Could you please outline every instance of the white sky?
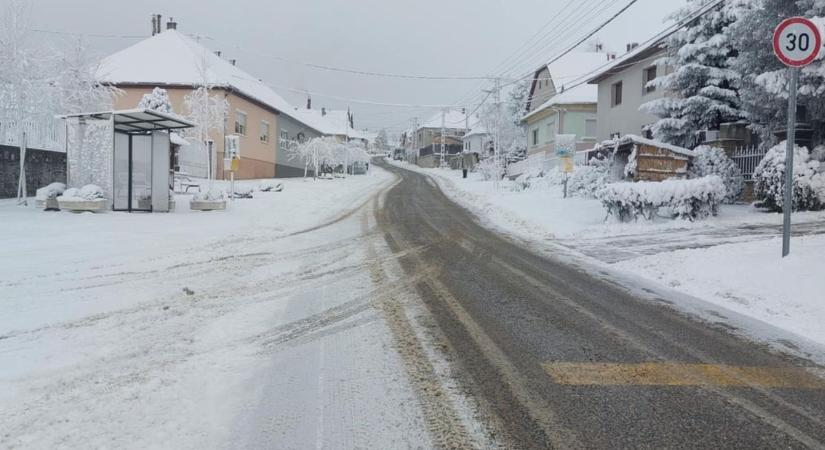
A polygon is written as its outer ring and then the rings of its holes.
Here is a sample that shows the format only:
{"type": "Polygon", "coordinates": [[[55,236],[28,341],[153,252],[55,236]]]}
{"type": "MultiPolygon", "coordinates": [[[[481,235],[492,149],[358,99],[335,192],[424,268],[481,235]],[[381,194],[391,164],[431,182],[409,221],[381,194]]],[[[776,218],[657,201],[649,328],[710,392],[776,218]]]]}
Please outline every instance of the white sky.
{"type": "MultiPolygon", "coordinates": [[[[275,56],[291,60],[359,70],[417,75],[485,76],[502,72],[493,70],[551,20],[544,42],[505,69],[520,75],[546,61],[627,4],[628,0],[306,0],[280,1],[248,0],[219,1],[215,0],[31,0],[34,28],[90,34],[150,35],[150,14],[161,13],[165,21],[174,16],[181,32],[201,34],[207,47],[223,51],[224,57],[237,59],[239,66],[276,87],[280,94],[296,106],[304,106],[307,97],[282,88],[304,90],[346,98],[386,103],[429,104],[454,104],[478,98],[479,89],[490,86],[478,81],[388,79],[319,70],[270,57],[275,56]]],[[[628,42],[645,40],[664,27],[663,20],[672,11],[684,5],[686,0],[639,0],[631,8],[597,35],[609,48],[621,53],[628,42]]],[[[313,107],[352,108],[358,128],[390,128],[393,133],[409,126],[411,116],[427,117],[438,109],[375,106],[337,100],[313,95],[313,107]]],[[[137,41],[133,39],[88,37],[88,41],[96,53],[104,56],[137,41]]],[[[63,39],[43,34],[47,39],[63,39]]]]}

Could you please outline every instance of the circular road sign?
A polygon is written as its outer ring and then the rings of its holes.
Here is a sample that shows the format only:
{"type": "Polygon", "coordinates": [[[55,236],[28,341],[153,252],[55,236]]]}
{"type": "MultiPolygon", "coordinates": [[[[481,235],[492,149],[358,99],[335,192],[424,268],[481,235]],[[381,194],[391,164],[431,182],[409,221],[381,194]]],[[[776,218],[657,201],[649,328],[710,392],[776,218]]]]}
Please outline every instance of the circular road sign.
{"type": "Polygon", "coordinates": [[[807,65],[817,58],[822,47],[822,38],[818,26],[810,20],[802,17],[793,17],[785,20],[776,28],[773,38],[773,48],[776,55],[785,65],[792,67],[802,67],[807,65]]]}

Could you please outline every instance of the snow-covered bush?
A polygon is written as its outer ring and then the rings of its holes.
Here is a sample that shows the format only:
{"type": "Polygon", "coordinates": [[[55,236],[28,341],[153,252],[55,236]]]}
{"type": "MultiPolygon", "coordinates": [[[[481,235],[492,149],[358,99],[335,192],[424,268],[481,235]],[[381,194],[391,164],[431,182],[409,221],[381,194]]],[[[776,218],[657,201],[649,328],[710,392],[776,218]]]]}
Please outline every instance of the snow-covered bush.
{"type": "Polygon", "coordinates": [[[58,182],[54,182],[44,187],[37,189],[36,194],[36,200],[44,200],[53,199],[63,194],[66,189],[66,184],[58,182]]]}
{"type": "Polygon", "coordinates": [[[249,199],[253,198],[253,189],[250,187],[236,187],[234,191],[233,198],[249,199]]]}
{"type": "Polygon", "coordinates": [[[491,157],[483,160],[476,166],[476,170],[481,174],[483,180],[487,181],[495,179],[501,179],[504,175],[504,167],[500,164],[496,164],[496,159],[491,157]]]}
{"type": "Polygon", "coordinates": [[[103,189],[96,185],[88,184],[79,189],[75,188],[66,189],[59,198],[66,200],[77,201],[91,201],[104,199],[105,195],[103,189]]]}
{"type": "Polygon", "coordinates": [[[197,201],[205,202],[207,201],[212,202],[216,202],[225,200],[227,194],[223,191],[217,190],[208,190],[203,192],[198,192],[194,194],[192,200],[197,201]]]}
{"type": "MultiPolygon", "coordinates": [[[[778,212],[782,211],[784,202],[784,186],[786,155],[786,141],[770,149],[756,168],[754,174],[754,193],[757,200],[757,206],[778,212]]],[[[825,195],[825,188],[821,184],[822,175],[817,173],[821,164],[817,161],[811,160],[809,151],[806,147],[795,146],[794,151],[792,205],[792,211],[821,210],[825,205],[822,199],[825,195]]]]}
{"type": "Polygon", "coordinates": [[[711,175],[716,175],[723,179],[727,193],[725,197],[724,202],[728,204],[733,204],[741,196],[744,184],[744,180],[741,171],[723,149],[716,147],[712,147],[703,145],[694,149],[694,158],[692,159],[688,168],[688,178],[700,178],[711,175]]]}
{"type": "Polygon", "coordinates": [[[608,181],[610,164],[608,159],[595,157],[590,160],[590,164],[585,166],[579,165],[575,166],[573,172],[570,176],[568,183],[568,193],[572,195],[591,198],[595,198],[597,193],[606,185],[608,181]]]}
{"type": "Polygon", "coordinates": [[[563,183],[565,175],[557,166],[547,171],[541,170],[537,170],[525,173],[517,177],[510,189],[516,192],[528,190],[537,190],[548,189],[555,186],[559,186],[563,183]]]}
{"type": "Polygon", "coordinates": [[[623,170],[623,174],[625,178],[630,179],[634,179],[636,175],[638,168],[637,154],[638,146],[634,145],[627,162],[623,170]]]}
{"type": "Polygon", "coordinates": [[[144,109],[148,109],[171,115],[175,115],[168,93],[164,88],[155,87],[151,93],[144,94],[139,103],[137,108],[144,109]]]}
{"type": "Polygon", "coordinates": [[[597,195],[607,210],[607,214],[622,222],[638,220],[639,216],[651,221],[662,207],[668,209],[672,217],[691,221],[717,214],[719,205],[725,197],[726,190],[722,179],[716,175],[690,180],[673,179],[660,182],[623,182],[607,184],[597,195]]]}

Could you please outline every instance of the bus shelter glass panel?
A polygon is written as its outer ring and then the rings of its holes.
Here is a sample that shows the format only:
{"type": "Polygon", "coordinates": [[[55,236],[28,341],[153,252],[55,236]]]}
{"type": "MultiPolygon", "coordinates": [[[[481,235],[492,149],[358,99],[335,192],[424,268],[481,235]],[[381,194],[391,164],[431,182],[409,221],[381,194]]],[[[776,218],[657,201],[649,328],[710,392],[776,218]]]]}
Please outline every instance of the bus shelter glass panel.
{"type": "Polygon", "coordinates": [[[115,133],[114,139],[113,178],[113,201],[114,210],[129,210],[129,204],[130,194],[129,190],[130,182],[129,172],[130,168],[129,147],[129,135],[121,133],[115,133]]]}
{"type": "Polygon", "coordinates": [[[152,207],[152,137],[149,135],[132,135],[131,155],[132,159],[132,169],[131,173],[132,177],[132,195],[131,210],[144,211],[151,211],[152,207]]]}

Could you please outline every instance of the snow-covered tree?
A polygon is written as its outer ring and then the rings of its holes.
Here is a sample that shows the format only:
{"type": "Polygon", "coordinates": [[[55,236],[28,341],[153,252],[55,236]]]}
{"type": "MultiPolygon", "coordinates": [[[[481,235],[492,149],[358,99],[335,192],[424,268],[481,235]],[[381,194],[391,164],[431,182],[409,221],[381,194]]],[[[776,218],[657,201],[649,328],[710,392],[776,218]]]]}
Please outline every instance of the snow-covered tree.
{"type": "Polygon", "coordinates": [[[144,94],[139,103],[137,108],[154,110],[169,115],[175,115],[168,93],[165,88],[155,87],[151,93],[144,94]]]}
{"type": "MultiPolygon", "coordinates": [[[[660,76],[650,82],[650,86],[669,91],[672,95],[657,99],[642,105],[642,109],[660,118],[650,126],[655,139],[690,148],[697,144],[697,132],[704,130],[717,130],[722,123],[739,120],[741,115],[737,90],[740,85],[741,77],[737,71],[730,69],[731,60],[736,54],[736,47],[729,37],[728,29],[735,20],[734,10],[724,4],[720,4],[671,35],[667,40],[667,56],[658,62],[672,68],[672,72],[660,76]]],[[[693,14],[706,0],[691,0],[672,17],[676,20],[683,20],[693,14]]]]}
{"type": "Polygon", "coordinates": [[[59,74],[53,85],[58,89],[59,107],[62,113],[68,114],[108,110],[112,108],[115,96],[120,95],[122,91],[112,86],[101,84],[98,80],[96,74],[99,68],[100,60],[91,53],[83,40],[79,38],[66,51],[61,51],[56,59],[57,66],[54,71],[59,74]]]}
{"type": "MultiPolygon", "coordinates": [[[[743,75],[739,92],[742,108],[753,129],[761,136],[763,145],[770,147],[778,142],[774,131],[785,129],[787,117],[788,80],[786,67],[776,58],[769,43],[775,28],[782,19],[795,16],[820,17],[825,15],[825,3],[821,0],[761,0],[757,1],[731,0],[729,7],[738,19],[729,29],[729,35],[738,53],[732,60],[732,68],[743,75]]],[[[801,70],[797,103],[803,115],[800,119],[812,125],[814,146],[825,142],[825,103],[821,100],[825,91],[825,61],[819,59],[801,70]]]]}
{"type": "Polygon", "coordinates": [[[56,97],[52,91],[54,74],[48,70],[47,58],[43,52],[35,46],[31,36],[30,17],[28,4],[21,0],[7,0],[4,5],[0,22],[0,109],[0,119],[4,120],[9,131],[13,131],[15,135],[10,137],[19,145],[20,165],[18,183],[18,204],[27,205],[27,191],[25,170],[27,129],[33,124],[42,122],[54,114],[56,97]]]}
{"type": "Polygon", "coordinates": [[[389,147],[389,140],[387,130],[382,128],[378,133],[375,140],[375,146],[377,150],[383,153],[387,151],[389,147]]]}
{"type": "Polygon", "coordinates": [[[200,85],[184,97],[185,118],[196,125],[187,131],[187,136],[191,137],[203,150],[204,157],[207,161],[208,177],[211,181],[214,177],[213,158],[208,149],[208,143],[211,133],[223,130],[229,107],[227,100],[223,96],[211,94],[215,83],[210,79],[209,54],[204,53],[198,61],[197,66],[201,80],[200,85]]]}
{"type": "Polygon", "coordinates": [[[706,146],[702,145],[693,150],[695,155],[690,162],[688,173],[688,178],[700,178],[711,175],[718,175],[723,181],[727,190],[724,202],[730,204],[735,203],[742,193],[744,184],[744,180],[741,171],[722,148],[706,146]]]}
{"type": "Polygon", "coordinates": [[[319,172],[322,164],[333,161],[335,151],[341,144],[338,140],[332,137],[315,137],[301,143],[294,143],[290,145],[287,151],[291,159],[296,159],[304,162],[304,178],[307,177],[309,168],[313,167],[313,177],[317,178],[319,172]]]}

